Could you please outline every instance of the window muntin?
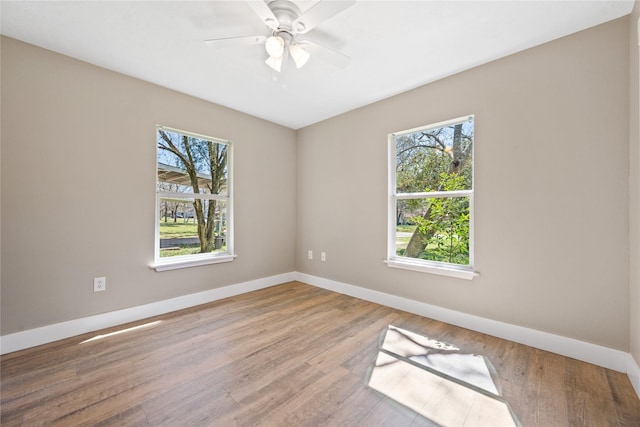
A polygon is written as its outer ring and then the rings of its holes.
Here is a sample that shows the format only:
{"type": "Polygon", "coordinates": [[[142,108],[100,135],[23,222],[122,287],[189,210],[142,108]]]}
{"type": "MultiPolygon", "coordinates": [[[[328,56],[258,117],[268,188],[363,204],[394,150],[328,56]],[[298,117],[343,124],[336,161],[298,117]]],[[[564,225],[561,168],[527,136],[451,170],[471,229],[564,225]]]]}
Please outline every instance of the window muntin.
{"type": "Polygon", "coordinates": [[[206,264],[208,260],[212,262],[229,261],[233,259],[231,168],[232,164],[231,143],[228,141],[164,127],[158,126],[156,132],[157,160],[155,259],[156,266],[183,263],[187,266],[206,264]]]}
{"type": "Polygon", "coordinates": [[[413,267],[430,267],[472,271],[473,263],[473,144],[474,122],[470,116],[389,135],[389,178],[390,182],[388,264],[396,267],[405,264],[410,268],[422,271],[431,271],[413,267]]]}

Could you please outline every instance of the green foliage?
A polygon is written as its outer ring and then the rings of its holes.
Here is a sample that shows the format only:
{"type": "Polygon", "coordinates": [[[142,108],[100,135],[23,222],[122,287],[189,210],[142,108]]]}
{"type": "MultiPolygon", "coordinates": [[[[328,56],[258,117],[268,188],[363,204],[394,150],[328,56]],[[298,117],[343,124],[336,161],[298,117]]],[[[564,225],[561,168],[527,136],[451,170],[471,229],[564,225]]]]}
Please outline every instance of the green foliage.
{"type": "Polygon", "coordinates": [[[397,191],[401,193],[420,192],[426,187],[437,188],[438,186],[439,177],[449,169],[450,159],[449,154],[445,151],[421,145],[411,139],[414,135],[401,138],[398,144],[398,150],[402,150],[401,160],[397,160],[396,171],[396,179],[397,191]]]}
{"type": "MultiPolygon", "coordinates": [[[[469,261],[469,199],[465,197],[445,197],[429,199],[430,216],[413,216],[412,221],[416,223],[419,229],[423,234],[433,236],[425,241],[425,249],[421,255],[421,259],[468,265],[469,261]]],[[[464,189],[466,184],[466,177],[462,174],[453,174],[441,173],[440,182],[443,191],[452,191],[464,189]]],[[[431,191],[428,187],[425,191],[431,191]]]]}

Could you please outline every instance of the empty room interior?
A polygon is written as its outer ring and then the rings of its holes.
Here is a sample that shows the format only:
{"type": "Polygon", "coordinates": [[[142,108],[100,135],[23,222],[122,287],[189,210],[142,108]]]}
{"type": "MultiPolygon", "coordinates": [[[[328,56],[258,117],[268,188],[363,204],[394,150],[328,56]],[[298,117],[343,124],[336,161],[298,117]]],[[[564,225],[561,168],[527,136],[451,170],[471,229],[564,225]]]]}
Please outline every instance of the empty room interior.
{"type": "Polygon", "coordinates": [[[2,426],[60,425],[207,426],[636,426],[640,425],[640,7],[639,1],[251,1],[144,2],[0,1],[0,406],[2,426]]]}

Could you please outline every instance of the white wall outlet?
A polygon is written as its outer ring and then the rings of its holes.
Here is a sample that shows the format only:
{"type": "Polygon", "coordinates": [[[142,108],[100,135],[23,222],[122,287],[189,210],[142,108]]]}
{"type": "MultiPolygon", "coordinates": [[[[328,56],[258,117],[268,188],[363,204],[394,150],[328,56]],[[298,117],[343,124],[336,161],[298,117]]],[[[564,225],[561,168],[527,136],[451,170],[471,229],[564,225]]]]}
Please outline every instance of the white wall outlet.
{"type": "Polygon", "coordinates": [[[308,259],[311,260],[313,259],[313,252],[312,250],[308,250],[308,259]]]}
{"type": "Polygon", "coordinates": [[[321,260],[322,262],[326,262],[326,252],[321,252],[321,260]]]}
{"type": "Polygon", "coordinates": [[[95,277],[93,280],[94,286],[94,292],[98,292],[105,291],[106,289],[106,277],[95,277]]]}

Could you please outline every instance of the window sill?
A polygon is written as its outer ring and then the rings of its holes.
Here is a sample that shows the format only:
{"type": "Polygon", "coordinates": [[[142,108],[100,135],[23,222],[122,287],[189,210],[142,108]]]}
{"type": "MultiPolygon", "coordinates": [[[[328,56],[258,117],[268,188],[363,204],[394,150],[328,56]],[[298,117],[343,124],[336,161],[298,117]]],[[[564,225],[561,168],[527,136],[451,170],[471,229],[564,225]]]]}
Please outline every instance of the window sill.
{"type": "Polygon", "coordinates": [[[226,254],[224,255],[217,255],[213,256],[209,255],[201,256],[190,256],[186,258],[176,259],[178,257],[158,261],[151,264],[150,268],[154,269],[158,272],[179,269],[214,264],[234,261],[237,255],[226,254]]]}
{"type": "Polygon", "coordinates": [[[415,261],[408,259],[391,259],[385,261],[388,267],[397,268],[446,276],[470,280],[479,275],[480,274],[469,268],[447,264],[439,265],[433,264],[429,264],[425,262],[415,261]]]}

